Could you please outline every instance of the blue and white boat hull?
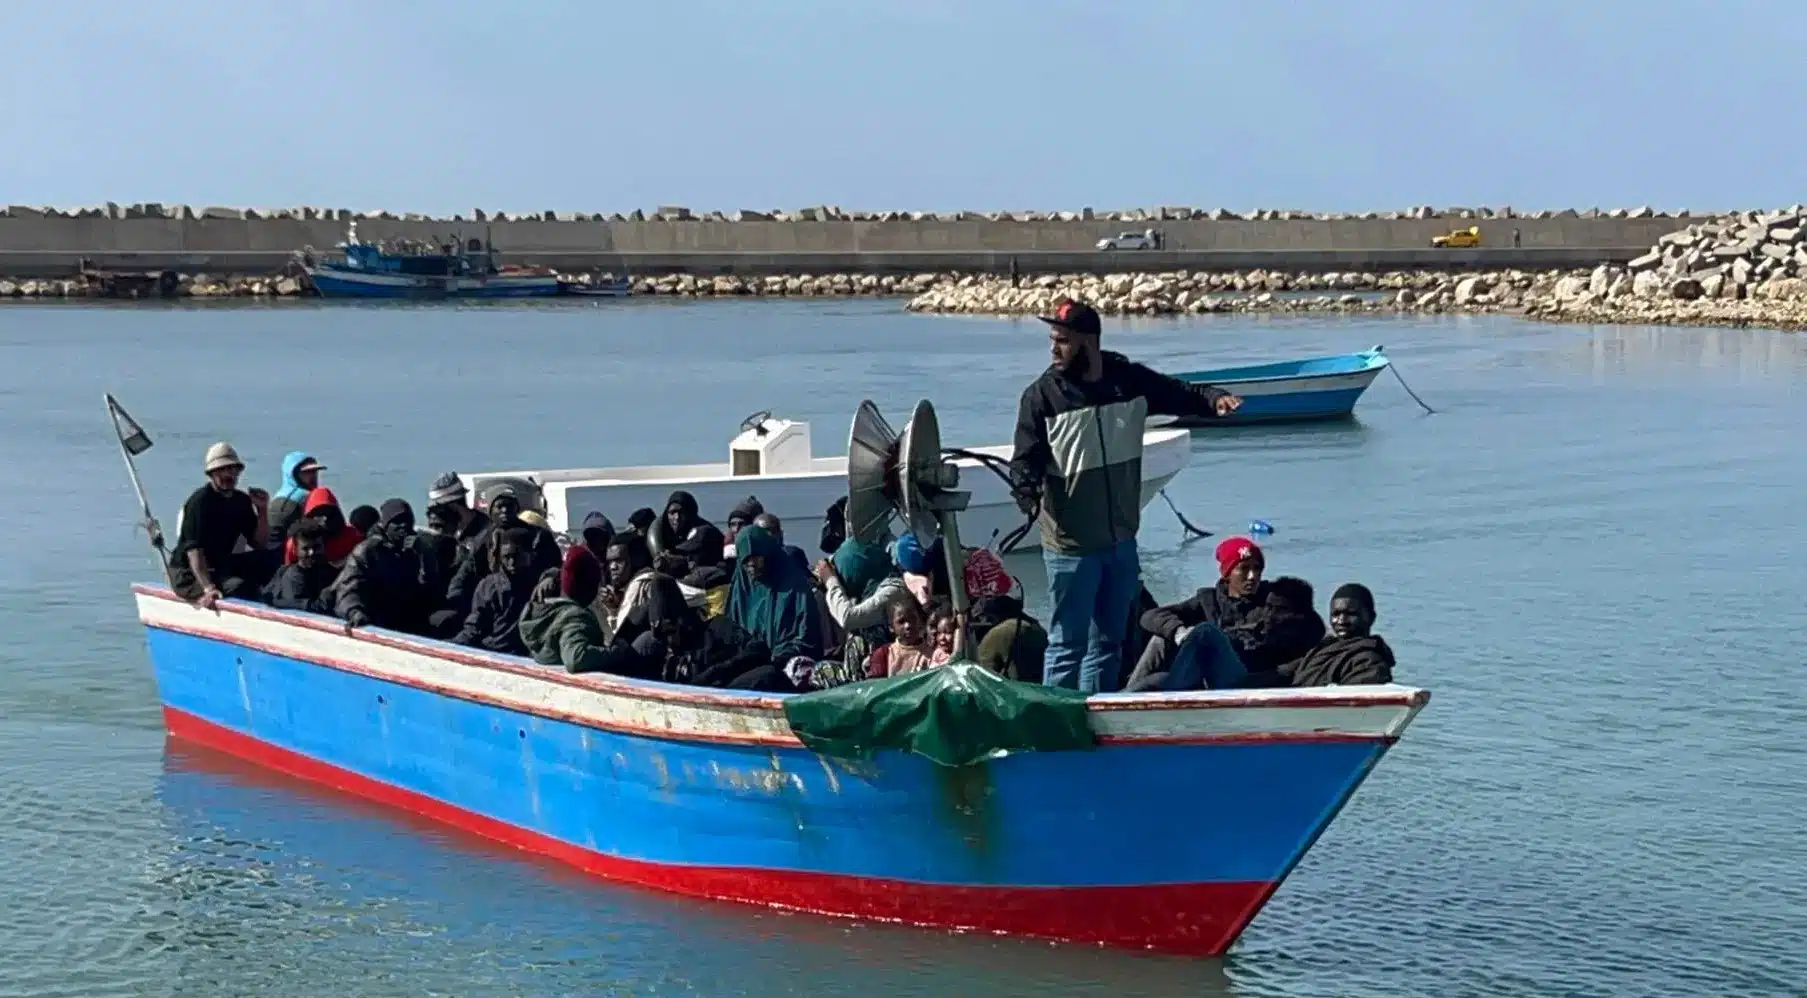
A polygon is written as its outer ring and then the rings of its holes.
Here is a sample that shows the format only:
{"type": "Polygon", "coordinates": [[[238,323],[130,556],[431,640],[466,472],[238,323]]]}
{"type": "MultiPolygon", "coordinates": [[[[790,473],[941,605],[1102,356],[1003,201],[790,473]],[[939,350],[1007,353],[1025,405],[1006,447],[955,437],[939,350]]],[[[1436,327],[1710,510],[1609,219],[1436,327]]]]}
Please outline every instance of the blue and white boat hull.
{"type": "Polygon", "coordinates": [[[559,294],[559,281],[556,275],[517,275],[511,274],[458,276],[420,275],[369,272],[329,267],[307,267],[308,276],[321,296],[327,298],[404,299],[498,299],[549,297],[559,294]]]}
{"type": "Polygon", "coordinates": [[[858,762],[817,755],[788,726],[781,697],[567,673],[523,660],[231,600],[212,613],[185,603],[161,585],[134,589],[167,725],[174,736],[446,823],[617,880],[696,896],[858,918],[1202,955],[1222,954],[1234,941],[1426,702],[1427,692],[1400,686],[1106,696],[1089,701],[1095,749],[1015,753],[956,770],[895,750],[858,762]]]}
{"type": "Polygon", "coordinates": [[[1238,426],[1259,423],[1303,422],[1351,418],[1357,402],[1376,377],[1390,364],[1381,346],[1358,353],[1260,365],[1189,372],[1175,376],[1187,382],[1209,384],[1233,392],[1244,400],[1241,408],[1230,418],[1213,420],[1151,419],[1149,424],[1200,427],[1238,426]]]}

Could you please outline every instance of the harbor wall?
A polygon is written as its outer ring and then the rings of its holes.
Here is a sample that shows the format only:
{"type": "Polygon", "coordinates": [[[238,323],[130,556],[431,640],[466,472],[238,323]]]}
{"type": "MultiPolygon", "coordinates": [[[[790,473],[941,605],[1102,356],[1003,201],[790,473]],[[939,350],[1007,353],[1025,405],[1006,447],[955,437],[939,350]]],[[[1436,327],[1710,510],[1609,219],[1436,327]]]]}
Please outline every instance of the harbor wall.
{"type": "MultiPolygon", "coordinates": [[[[1551,217],[1240,218],[1130,219],[913,218],[802,220],[508,218],[488,221],[357,217],[360,238],[435,240],[491,238],[506,262],[579,270],[758,274],[824,272],[1000,271],[1015,263],[1023,272],[1120,269],[1387,268],[1474,266],[1571,267],[1630,260],[1688,219],[1668,216],[1584,217],[1571,212],[1551,217]],[[1162,233],[1162,251],[1096,251],[1100,238],[1151,228],[1162,233]],[[1470,225],[1482,230],[1481,249],[1433,250],[1431,238],[1470,225]]],[[[0,275],[61,276],[73,273],[83,258],[100,268],[258,273],[279,271],[304,246],[325,252],[345,237],[349,212],[327,217],[111,217],[13,210],[0,215],[0,275]]]]}

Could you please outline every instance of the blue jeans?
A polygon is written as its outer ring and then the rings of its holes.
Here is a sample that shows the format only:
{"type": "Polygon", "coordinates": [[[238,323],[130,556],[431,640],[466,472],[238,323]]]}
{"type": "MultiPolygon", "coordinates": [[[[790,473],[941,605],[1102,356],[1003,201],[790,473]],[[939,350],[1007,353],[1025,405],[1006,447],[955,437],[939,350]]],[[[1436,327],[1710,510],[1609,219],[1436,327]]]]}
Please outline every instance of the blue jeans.
{"type": "Polygon", "coordinates": [[[1249,674],[1236,650],[1222,631],[1214,625],[1203,624],[1193,628],[1175,652],[1163,689],[1170,691],[1237,688],[1249,674]]]}
{"type": "Polygon", "coordinates": [[[1130,624],[1130,614],[1140,587],[1138,548],[1133,538],[1105,550],[1083,555],[1060,554],[1044,547],[1044,559],[1049,579],[1052,607],[1044,665],[1043,684],[1089,692],[1114,692],[1118,687],[1122,669],[1122,649],[1130,624]]]}

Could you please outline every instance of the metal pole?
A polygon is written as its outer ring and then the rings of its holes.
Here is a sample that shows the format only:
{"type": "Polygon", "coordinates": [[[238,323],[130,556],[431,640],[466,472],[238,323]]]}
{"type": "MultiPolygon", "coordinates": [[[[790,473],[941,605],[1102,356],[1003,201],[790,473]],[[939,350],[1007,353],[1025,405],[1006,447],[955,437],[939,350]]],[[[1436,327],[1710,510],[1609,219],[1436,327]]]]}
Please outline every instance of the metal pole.
{"type": "Polygon", "coordinates": [[[957,523],[957,511],[942,510],[937,513],[944,549],[944,557],[949,575],[950,595],[959,624],[963,651],[960,661],[975,661],[976,650],[970,647],[971,634],[966,619],[969,607],[969,602],[964,583],[964,550],[960,541],[957,523]]]}
{"type": "Polygon", "coordinates": [[[160,524],[152,513],[131,451],[127,448],[125,437],[118,422],[118,405],[109,392],[104,396],[110,418],[115,428],[115,436],[133,488],[140,505],[142,519],[139,525],[145,529],[156,556],[160,572],[167,578],[169,569],[169,560],[160,524]]]}

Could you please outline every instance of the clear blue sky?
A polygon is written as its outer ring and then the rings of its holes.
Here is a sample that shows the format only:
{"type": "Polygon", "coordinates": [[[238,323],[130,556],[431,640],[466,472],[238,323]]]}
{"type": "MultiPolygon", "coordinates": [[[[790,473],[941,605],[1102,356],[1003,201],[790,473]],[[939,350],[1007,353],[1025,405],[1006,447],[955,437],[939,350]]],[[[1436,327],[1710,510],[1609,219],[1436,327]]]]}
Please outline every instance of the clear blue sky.
{"type": "Polygon", "coordinates": [[[849,209],[1051,209],[1156,205],[1327,210],[1393,209],[1417,203],[1720,209],[1807,201],[1799,112],[1807,105],[1807,5],[1774,0],[1373,0],[1367,3],[1230,0],[750,0],[631,2],[528,0],[239,0],[183,3],[13,4],[6,10],[0,203],[83,205],[109,200],[253,206],[298,205],[447,213],[472,209],[621,211],[667,203],[722,210],[837,204],[849,209]]]}

